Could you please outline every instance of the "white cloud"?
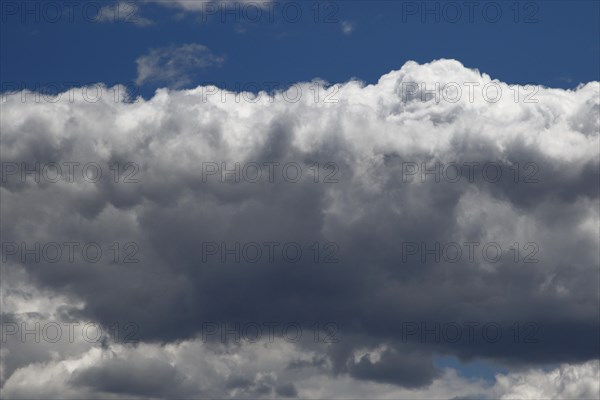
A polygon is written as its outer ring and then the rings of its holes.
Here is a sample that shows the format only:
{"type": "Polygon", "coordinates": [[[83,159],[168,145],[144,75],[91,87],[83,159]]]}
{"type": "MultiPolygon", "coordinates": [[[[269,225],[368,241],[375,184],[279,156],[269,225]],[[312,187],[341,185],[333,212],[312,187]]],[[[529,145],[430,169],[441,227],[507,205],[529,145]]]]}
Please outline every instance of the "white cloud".
{"type": "Polygon", "coordinates": [[[130,1],[126,2],[124,1],[120,1],[113,4],[100,8],[97,20],[103,22],[119,22],[130,23],[140,27],[146,27],[154,24],[154,22],[147,18],[141,16],[140,12],[140,8],[138,4],[130,1]]]}
{"type": "Polygon", "coordinates": [[[175,0],[167,2],[159,0],[151,0],[163,6],[176,7],[185,11],[200,12],[213,12],[215,8],[213,7],[233,7],[237,4],[242,5],[263,8],[269,7],[270,3],[273,3],[273,0],[196,0],[192,1],[184,0],[175,0]]]}
{"type": "Polygon", "coordinates": [[[351,34],[354,30],[355,27],[353,23],[349,21],[342,21],[341,24],[341,28],[343,33],[347,35],[351,34]]]}
{"type": "Polygon", "coordinates": [[[565,364],[549,371],[537,369],[521,373],[512,373],[504,375],[497,375],[495,384],[491,391],[500,399],[505,400],[564,399],[600,399],[600,360],[594,360],[583,364],[573,365],[565,364]]]}
{"type": "Polygon", "coordinates": [[[216,55],[207,47],[199,44],[192,43],[175,47],[173,46],[151,49],[148,54],[140,57],[136,61],[138,74],[136,80],[136,84],[141,85],[150,82],[158,82],[176,88],[182,87],[191,83],[194,77],[207,68],[219,66],[224,62],[224,58],[216,55]]]}

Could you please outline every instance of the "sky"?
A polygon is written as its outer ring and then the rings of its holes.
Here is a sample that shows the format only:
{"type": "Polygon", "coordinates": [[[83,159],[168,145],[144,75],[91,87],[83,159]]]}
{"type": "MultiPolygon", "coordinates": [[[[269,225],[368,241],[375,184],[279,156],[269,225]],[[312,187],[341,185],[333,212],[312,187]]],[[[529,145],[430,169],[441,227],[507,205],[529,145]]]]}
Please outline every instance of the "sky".
{"type": "Polygon", "coordinates": [[[146,1],[2,1],[0,11],[1,174],[0,392],[3,398],[202,398],[597,399],[600,393],[600,2],[596,1],[338,1],[146,1]]]}
{"type": "MultiPolygon", "coordinates": [[[[136,60],[153,49],[192,43],[202,44],[225,60],[215,68],[207,68],[194,74],[186,87],[209,83],[233,89],[254,82],[263,85],[270,81],[283,85],[320,78],[331,83],[345,82],[353,77],[372,84],[382,75],[412,60],[422,63],[442,58],[459,59],[466,67],[477,68],[502,81],[515,84],[538,84],[550,87],[573,88],[582,83],[597,80],[600,68],[599,47],[599,5],[597,1],[550,1],[540,2],[495,2],[455,3],[378,1],[321,2],[317,6],[311,1],[266,3],[266,7],[258,8],[263,2],[248,2],[242,5],[190,6],[195,1],[182,1],[185,6],[164,7],[167,2],[144,3],[136,9],[126,1],[116,22],[114,6],[99,13],[103,2],[78,2],[76,6],[55,2],[56,7],[44,7],[33,1],[9,8],[14,2],[5,2],[2,24],[3,57],[1,63],[3,81],[45,86],[53,82],[104,83],[108,85],[134,83],[137,77],[136,60]]],[[[161,82],[145,82],[137,90],[150,97],[161,82]]]]}

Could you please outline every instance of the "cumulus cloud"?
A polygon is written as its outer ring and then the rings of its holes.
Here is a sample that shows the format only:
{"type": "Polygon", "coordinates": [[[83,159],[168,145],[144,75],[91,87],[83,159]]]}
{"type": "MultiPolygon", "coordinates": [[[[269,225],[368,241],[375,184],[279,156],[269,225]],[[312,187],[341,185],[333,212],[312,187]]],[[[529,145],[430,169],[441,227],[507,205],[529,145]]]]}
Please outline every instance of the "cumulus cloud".
{"type": "Polygon", "coordinates": [[[496,376],[496,383],[492,390],[501,400],[529,400],[546,398],[551,399],[594,399],[600,397],[600,374],[599,361],[595,360],[583,364],[575,365],[563,365],[550,371],[534,370],[521,373],[514,373],[496,376]]]}
{"type": "Polygon", "coordinates": [[[192,43],[179,46],[171,46],[151,49],[148,54],[141,56],[136,60],[137,66],[137,73],[136,84],[140,85],[153,82],[163,84],[175,88],[179,88],[190,84],[197,75],[207,68],[220,66],[224,62],[224,58],[216,55],[207,47],[200,44],[192,43]]]}
{"type": "MultiPolygon", "coordinates": [[[[138,346],[107,342],[85,344],[75,355],[47,344],[36,357],[17,356],[20,344],[11,342],[3,354],[4,388],[7,397],[26,397],[32,380],[44,364],[52,382],[69,388],[73,396],[149,396],[140,383],[144,376],[161,377],[154,392],[166,397],[223,396],[242,397],[293,396],[321,398],[365,393],[369,397],[469,398],[484,393],[511,396],[551,393],[555,398],[591,393],[598,355],[599,201],[599,83],[594,81],[572,90],[510,86],[450,59],[424,64],[410,62],[371,85],[356,81],[331,86],[309,81],[275,93],[230,93],[210,86],[184,90],[159,89],[151,99],[115,102],[111,91],[93,104],[64,94],[54,102],[21,102],[21,93],[8,95],[2,111],[2,243],[27,244],[76,241],[99,244],[105,255],[96,261],[24,257],[3,246],[4,270],[12,270],[10,286],[43,298],[64,298],[60,313],[47,309],[44,318],[92,321],[105,328],[134,321],[137,327],[138,346]],[[300,340],[265,347],[263,343],[226,344],[200,340],[207,321],[214,324],[295,323],[305,333],[300,340]],[[433,360],[435,354],[453,355],[462,360],[480,359],[520,371],[496,378],[496,384],[469,380],[455,371],[437,368],[433,360]],[[69,162],[96,163],[103,171],[103,179],[49,182],[43,174],[38,184],[29,173],[22,179],[18,168],[69,162]],[[271,255],[253,263],[249,254],[236,251],[236,244],[256,243],[269,255],[264,243],[281,243],[271,255]],[[297,244],[304,256],[293,260],[280,250],[286,242],[297,244]],[[124,382],[110,370],[136,370],[132,382],[124,382]],[[459,243],[464,255],[457,261],[450,260],[456,249],[447,243],[459,243]],[[135,165],[115,179],[113,166],[135,165]],[[558,371],[541,372],[543,366],[565,364],[558,371]],[[480,243],[470,258],[465,243],[480,243]],[[123,183],[123,174],[134,174],[137,182],[123,183]],[[119,262],[132,252],[139,263],[119,262]],[[114,243],[135,245],[115,252],[114,243]],[[255,181],[257,165],[262,167],[262,178],[255,181]],[[495,246],[483,255],[481,249],[492,242],[495,246]],[[282,166],[297,163],[285,173],[282,166]],[[436,243],[450,252],[436,251],[436,243]],[[432,172],[441,164],[445,172],[432,172]]],[[[162,62],[159,50],[142,64],[151,66],[139,75],[146,81],[161,67],[174,82],[179,68],[162,62]]],[[[13,300],[11,311],[3,311],[4,322],[42,316],[26,314],[23,301],[13,300]]],[[[204,54],[209,50],[192,45],[183,53],[204,54]]]]}

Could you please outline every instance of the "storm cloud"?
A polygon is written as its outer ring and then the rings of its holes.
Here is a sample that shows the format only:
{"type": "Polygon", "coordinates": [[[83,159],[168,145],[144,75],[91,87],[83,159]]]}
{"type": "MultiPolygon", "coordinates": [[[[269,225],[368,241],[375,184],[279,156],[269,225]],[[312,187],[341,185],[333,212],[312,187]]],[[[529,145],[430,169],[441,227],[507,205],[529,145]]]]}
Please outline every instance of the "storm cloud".
{"type": "MultiPolygon", "coordinates": [[[[41,354],[33,363],[13,350],[3,353],[3,390],[18,398],[18,380],[36,372],[36,362],[53,362],[53,371],[68,368],[67,395],[166,396],[222,395],[221,389],[235,397],[319,397],[308,385],[321,379],[361,381],[384,388],[432,390],[441,380],[460,379],[435,365],[434,355],[450,355],[465,361],[477,359],[521,369],[573,364],[592,365],[599,357],[598,283],[599,279],[599,82],[588,83],[573,90],[511,86],[451,59],[424,64],[409,62],[369,86],[357,80],[331,86],[319,81],[300,83],[285,91],[233,93],[207,85],[188,90],[159,89],[151,99],[114,98],[125,89],[100,87],[101,96],[92,102],[68,93],[36,102],[32,93],[21,92],[8,95],[2,107],[2,190],[3,321],[33,320],[25,303],[8,304],[7,293],[22,287],[42,298],[64,296],[60,310],[46,311],[43,319],[93,321],[110,333],[110,326],[135,324],[136,345],[105,343],[84,350],[70,368],[41,354]],[[254,335],[259,325],[262,343],[270,332],[285,339],[277,360],[264,355],[264,369],[236,375],[232,362],[213,372],[222,386],[199,389],[191,375],[194,367],[179,346],[216,347],[226,359],[228,352],[258,352],[259,344],[235,339],[254,335]],[[63,257],[52,263],[55,251],[46,244],[58,242],[63,257]],[[295,384],[291,371],[304,371],[304,385],[295,384]],[[67,242],[78,242],[72,261],[67,258],[67,242]],[[113,354],[92,365],[83,358],[113,354]],[[125,382],[119,371],[137,371],[125,382]],[[74,163],[72,180],[65,163],[74,163]],[[58,164],[62,177],[55,179],[58,164]]],[[[494,390],[515,390],[505,377],[494,390]]],[[[482,388],[473,382],[473,396],[482,388]]]]}

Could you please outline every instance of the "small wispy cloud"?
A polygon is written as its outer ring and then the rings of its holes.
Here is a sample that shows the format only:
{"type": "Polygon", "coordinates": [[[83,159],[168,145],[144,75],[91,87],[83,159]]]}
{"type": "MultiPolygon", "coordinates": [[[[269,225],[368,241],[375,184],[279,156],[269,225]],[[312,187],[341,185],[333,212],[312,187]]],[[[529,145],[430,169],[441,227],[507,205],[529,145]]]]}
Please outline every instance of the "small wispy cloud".
{"type": "Polygon", "coordinates": [[[354,23],[353,23],[349,21],[345,20],[346,21],[342,21],[341,24],[342,32],[347,35],[349,35],[353,32],[355,28],[354,23]]]}
{"type": "Polygon", "coordinates": [[[139,27],[145,27],[155,24],[152,20],[145,18],[140,15],[140,7],[135,3],[122,1],[103,7],[99,10],[98,17],[98,21],[105,22],[122,22],[131,23],[139,27]]]}
{"type": "Polygon", "coordinates": [[[266,9],[270,7],[274,0],[199,0],[171,0],[167,1],[161,0],[148,0],[148,1],[159,4],[159,5],[169,7],[179,8],[184,11],[195,12],[200,12],[215,11],[215,7],[222,7],[220,6],[229,7],[239,4],[250,4],[255,7],[266,9]]]}
{"type": "Polygon", "coordinates": [[[198,73],[210,67],[220,66],[224,61],[224,57],[215,55],[209,48],[200,44],[192,43],[179,46],[173,46],[151,49],[148,54],[140,57],[136,60],[137,66],[137,73],[136,84],[139,85],[150,82],[156,82],[163,83],[172,88],[180,88],[190,84],[198,73]]]}

